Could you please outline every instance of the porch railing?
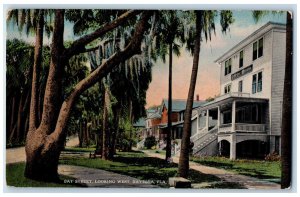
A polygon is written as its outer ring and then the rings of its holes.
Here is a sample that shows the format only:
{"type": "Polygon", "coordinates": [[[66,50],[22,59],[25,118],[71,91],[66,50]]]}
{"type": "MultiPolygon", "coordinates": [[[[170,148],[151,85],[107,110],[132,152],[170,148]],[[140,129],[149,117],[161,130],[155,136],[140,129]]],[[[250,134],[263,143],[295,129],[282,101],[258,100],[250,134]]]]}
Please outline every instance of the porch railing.
{"type": "Polygon", "coordinates": [[[236,131],[251,132],[264,132],[266,131],[265,126],[265,124],[252,124],[240,123],[236,123],[235,125],[235,129],[236,131]]]}
{"type": "Polygon", "coordinates": [[[199,129],[199,132],[198,132],[192,136],[190,137],[190,141],[194,142],[195,141],[200,138],[204,135],[206,134],[204,132],[206,131],[207,133],[207,128],[205,127],[201,129],[199,129]]]}
{"type": "MultiPolygon", "coordinates": [[[[264,124],[255,124],[239,123],[235,123],[235,131],[246,132],[266,132],[266,125],[264,124]]],[[[226,124],[220,125],[219,130],[218,132],[220,133],[231,132],[232,130],[232,124],[230,123],[228,124],[226,124]]]]}
{"type": "Polygon", "coordinates": [[[224,124],[220,125],[218,133],[219,132],[220,133],[231,132],[232,128],[232,124],[230,123],[226,124],[224,124]]]}

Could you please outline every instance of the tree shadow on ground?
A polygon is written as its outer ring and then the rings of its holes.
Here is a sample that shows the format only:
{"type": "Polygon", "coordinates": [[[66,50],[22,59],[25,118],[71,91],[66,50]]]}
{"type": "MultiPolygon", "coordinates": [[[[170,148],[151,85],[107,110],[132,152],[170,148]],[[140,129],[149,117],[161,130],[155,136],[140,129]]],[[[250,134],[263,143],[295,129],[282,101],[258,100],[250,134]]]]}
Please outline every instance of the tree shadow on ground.
{"type": "MultiPolygon", "coordinates": [[[[130,166],[143,166],[143,168],[138,168],[133,171],[128,171],[128,174],[132,176],[137,177],[144,180],[159,180],[166,183],[166,185],[160,185],[163,186],[167,186],[168,181],[169,177],[174,177],[178,175],[177,171],[178,169],[178,164],[174,163],[168,163],[164,160],[159,158],[151,157],[140,157],[136,158],[119,155],[115,155],[117,156],[112,160],[114,161],[128,164],[130,166]]],[[[218,182],[218,184],[213,186],[213,188],[217,187],[224,188],[232,188],[233,186],[238,189],[244,188],[240,184],[236,183],[230,183],[224,182],[216,176],[202,173],[196,170],[190,169],[188,179],[193,183],[214,182],[212,183],[218,182]]]]}
{"type": "MultiPolygon", "coordinates": [[[[143,180],[149,181],[153,184],[159,185],[161,187],[168,187],[168,179],[171,177],[176,177],[178,174],[178,164],[174,163],[168,163],[163,159],[152,157],[148,157],[142,152],[135,151],[133,152],[120,152],[111,160],[103,160],[98,158],[94,159],[76,157],[66,154],[60,161],[61,164],[74,165],[83,166],[92,168],[96,168],[134,177],[143,180]]],[[[224,183],[221,179],[214,175],[205,174],[195,170],[190,169],[188,179],[194,184],[199,184],[204,183],[204,185],[212,185],[213,188],[216,188],[220,186],[220,188],[231,188],[231,186],[235,186],[238,188],[242,188],[238,184],[234,185],[231,183],[224,183]],[[213,184],[218,183],[217,186],[213,184]]]]}

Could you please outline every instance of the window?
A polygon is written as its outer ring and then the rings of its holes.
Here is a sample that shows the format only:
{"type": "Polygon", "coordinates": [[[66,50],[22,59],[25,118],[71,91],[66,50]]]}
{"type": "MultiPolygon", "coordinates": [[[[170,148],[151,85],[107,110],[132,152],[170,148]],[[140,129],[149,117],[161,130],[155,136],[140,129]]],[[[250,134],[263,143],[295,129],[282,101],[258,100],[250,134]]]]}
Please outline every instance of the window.
{"type": "Polygon", "coordinates": [[[243,90],[243,81],[239,81],[238,86],[238,92],[242,92],[243,90]]]}
{"type": "Polygon", "coordinates": [[[231,73],[231,66],[232,62],[231,57],[229,60],[225,61],[225,77],[226,75],[231,73]]]}
{"type": "Polygon", "coordinates": [[[257,80],[256,77],[257,79],[257,75],[255,75],[257,74],[253,75],[252,86],[252,94],[255,94],[256,92],[257,82],[256,84],[257,80]]]}
{"type": "Polygon", "coordinates": [[[256,60],[257,58],[257,42],[254,42],[253,45],[253,60],[256,60]]]}
{"type": "Polygon", "coordinates": [[[252,94],[255,94],[257,92],[261,92],[262,90],[262,72],[258,72],[260,73],[253,75],[252,84],[252,94]]]}
{"type": "Polygon", "coordinates": [[[257,92],[261,92],[262,90],[262,72],[259,72],[258,75],[257,89],[257,92]]]}
{"type": "Polygon", "coordinates": [[[231,89],[231,84],[227,85],[224,87],[224,92],[225,94],[230,93],[231,89]]]}
{"type": "Polygon", "coordinates": [[[239,68],[243,67],[243,51],[240,51],[239,62],[239,68]]]}
{"type": "Polygon", "coordinates": [[[262,114],[261,116],[262,109],[260,105],[255,104],[251,104],[249,105],[243,106],[239,108],[236,109],[236,122],[239,123],[244,123],[257,124],[261,124],[262,122],[262,114]]]}
{"type": "Polygon", "coordinates": [[[258,48],[258,58],[262,56],[263,56],[263,39],[262,37],[259,41],[258,48]]]}
{"type": "Polygon", "coordinates": [[[263,56],[263,38],[262,38],[257,41],[253,43],[253,60],[255,60],[260,57],[263,56]]]}

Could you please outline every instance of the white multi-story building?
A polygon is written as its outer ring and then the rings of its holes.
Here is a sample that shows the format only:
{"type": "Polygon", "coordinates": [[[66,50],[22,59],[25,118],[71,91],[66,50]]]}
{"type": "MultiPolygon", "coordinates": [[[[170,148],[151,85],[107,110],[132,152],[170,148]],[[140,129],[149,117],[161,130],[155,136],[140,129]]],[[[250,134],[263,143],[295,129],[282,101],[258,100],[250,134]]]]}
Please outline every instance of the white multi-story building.
{"type": "Polygon", "coordinates": [[[239,157],[262,157],[269,153],[276,152],[280,154],[281,121],[283,93],[285,61],[285,46],[286,28],[284,24],[273,23],[269,22],[254,32],[221,56],[216,61],[221,70],[220,75],[220,97],[215,98],[214,101],[210,102],[195,110],[192,125],[192,135],[191,139],[194,144],[193,153],[197,155],[215,155],[219,154],[228,156],[232,159],[239,157]]]}

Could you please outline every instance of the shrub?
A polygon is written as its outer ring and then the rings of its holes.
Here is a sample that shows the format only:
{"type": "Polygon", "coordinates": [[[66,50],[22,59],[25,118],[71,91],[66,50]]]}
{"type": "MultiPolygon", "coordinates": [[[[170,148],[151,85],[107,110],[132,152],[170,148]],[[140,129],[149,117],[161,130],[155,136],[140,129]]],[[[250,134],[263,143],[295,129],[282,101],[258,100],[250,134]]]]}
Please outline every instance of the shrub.
{"type": "Polygon", "coordinates": [[[265,157],[266,162],[267,161],[280,161],[280,155],[278,153],[274,152],[269,154],[265,157]]]}
{"type": "Polygon", "coordinates": [[[156,140],[154,136],[150,136],[146,138],[144,144],[144,146],[148,149],[152,149],[150,148],[156,145],[156,140]]]}

